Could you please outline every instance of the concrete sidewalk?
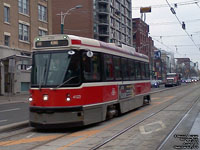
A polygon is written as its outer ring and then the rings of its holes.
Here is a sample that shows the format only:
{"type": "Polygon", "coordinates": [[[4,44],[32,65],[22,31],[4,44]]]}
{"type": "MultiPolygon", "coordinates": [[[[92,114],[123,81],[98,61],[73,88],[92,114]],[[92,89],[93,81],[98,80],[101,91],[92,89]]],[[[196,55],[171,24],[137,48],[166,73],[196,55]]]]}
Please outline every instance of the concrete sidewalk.
{"type": "Polygon", "coordinates": [[[6,95],[0,96],[0,104],[13,103],[24,102],[28,103],[29,94],[15,94],[17,95],[12,95],[10,96],[6,95]]]}

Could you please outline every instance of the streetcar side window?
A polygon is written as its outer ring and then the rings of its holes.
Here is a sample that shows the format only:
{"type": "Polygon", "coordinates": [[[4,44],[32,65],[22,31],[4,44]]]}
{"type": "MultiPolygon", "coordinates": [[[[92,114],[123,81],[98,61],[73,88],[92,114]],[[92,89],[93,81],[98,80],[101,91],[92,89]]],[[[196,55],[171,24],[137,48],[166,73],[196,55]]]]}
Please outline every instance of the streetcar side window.
{"type": "Polygon", "coordinates": [[[105,54],[104,57],[104,69],[105,79],[109,81],[112,80],[114,80],[114,67],[112,57],[113,56],[105,54]]]}
{"type": "Polygon", "coordinates": [[[146,74],[145,65],[142,61],[141,64],[141,75],[142,79],[146,79],[146,75],[145,77],[146,74]]]}
{"type": "Polygon", "coordinates": [[[147,62],[145,65],[146,75],[146,79],[150,79],[150,75],[149,64],[147,62]]]}
{"type": "Polygon", "coordinates": [[[122,73],[123,80],[129,80],[128,66],[128,62],[126,58],[121,58],[121,61],[122,73]]]}
{"type": "Polygon", "coordinates": [[[136,80],[140,80],[141,78],[141,65],[139,61],[136,61],[135,64],[135,68],[136,76],[136,80]]]}
{"type": "Polygon", "coordinates": [[[100,54],[98,53],[93,53],[93,56],[92,57],[88,57],[87,54],[87,52],[83,52],[82,56],[83,68],[83,72],[84,80],[87,81],[100,81],[101,78],[100,73],[100,54]]]}
{"type": "Polygon", "coordinates": [[[133,60],[129,60],[129,64],[128,62],[129,66],[129,70],[128,68],[130,75],[130,80],[135,80],[135,62],[133,60]]]}
{"type": "Polygon", "coordinates": [[[120,65],[121,67],[120,57],[114,56],[113,57],[114,68],[115,80],[121,80],[122,78],[121,73],[121,69],[120,65]]]}

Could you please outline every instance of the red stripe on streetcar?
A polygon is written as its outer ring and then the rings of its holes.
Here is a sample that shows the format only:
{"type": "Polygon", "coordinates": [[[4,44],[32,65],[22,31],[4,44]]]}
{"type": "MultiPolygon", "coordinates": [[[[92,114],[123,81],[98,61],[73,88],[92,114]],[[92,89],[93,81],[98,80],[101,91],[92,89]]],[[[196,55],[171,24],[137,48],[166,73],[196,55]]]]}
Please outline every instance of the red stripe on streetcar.
{"type": "Polygon", "coordinates": [[[75,39],[71,40],[71,43],[74,45],[81,45],[81,43],[82,45],[81,40],[73,40],[75,39]]]}

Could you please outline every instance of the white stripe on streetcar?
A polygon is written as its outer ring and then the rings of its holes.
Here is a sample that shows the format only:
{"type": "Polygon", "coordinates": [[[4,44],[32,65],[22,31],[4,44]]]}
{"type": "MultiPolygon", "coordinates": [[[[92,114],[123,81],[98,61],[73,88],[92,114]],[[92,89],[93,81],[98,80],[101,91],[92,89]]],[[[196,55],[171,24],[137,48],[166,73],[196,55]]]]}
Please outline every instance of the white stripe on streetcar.
{"type": "Polygon", "coordinates": [[[4,110],[0,111],[0,114],[2,112],[6,112],[13,111],[20,110],[20,108],[14,108],[16,109],[12,109],[4,110]]]}

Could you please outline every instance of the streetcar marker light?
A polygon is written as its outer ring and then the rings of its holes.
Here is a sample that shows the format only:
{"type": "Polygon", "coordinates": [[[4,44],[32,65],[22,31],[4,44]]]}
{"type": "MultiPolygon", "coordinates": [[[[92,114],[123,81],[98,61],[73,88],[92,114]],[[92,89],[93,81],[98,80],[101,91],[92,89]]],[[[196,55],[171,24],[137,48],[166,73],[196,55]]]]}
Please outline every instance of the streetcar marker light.
{"type": "Polygon", "coordinates": [[[73,39],[72,41],[71,39],[71,44],[74,45],[81,45],[81,43],[82,45],[81,40],[77,40],[73,39]]]}
{"type": "Polygon", "coordinates": [[[48,95],[43,95],[43,100],[46,101],[48,100],[48,95]]]}
{"type": "Polygon", "coordinates": [[[74,55],[75,53],[75,51],[71,50],[69,51],[68,52],[69,55],[74,55]]]}

